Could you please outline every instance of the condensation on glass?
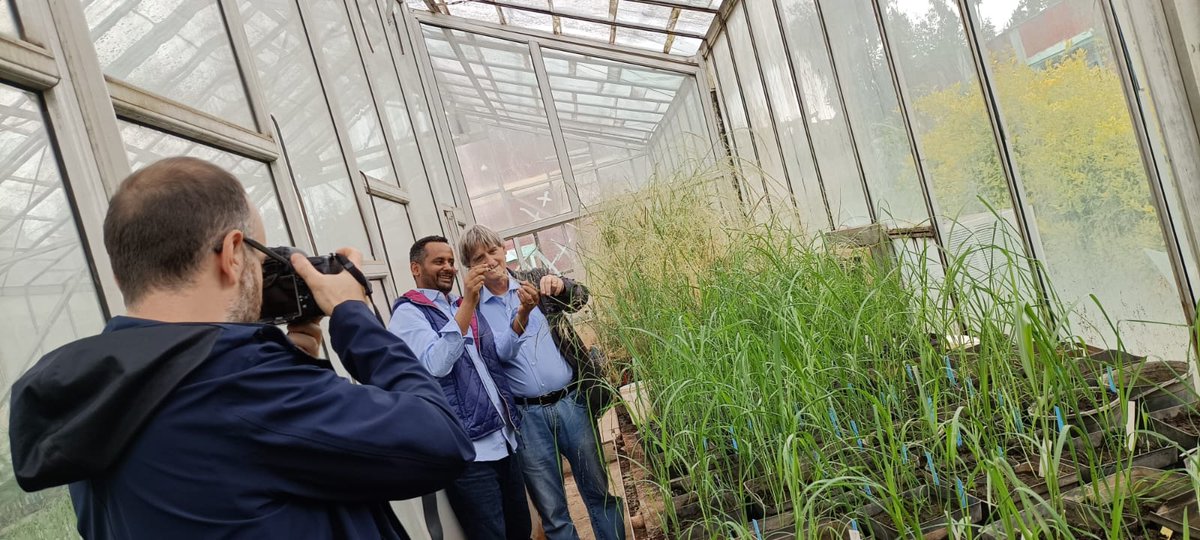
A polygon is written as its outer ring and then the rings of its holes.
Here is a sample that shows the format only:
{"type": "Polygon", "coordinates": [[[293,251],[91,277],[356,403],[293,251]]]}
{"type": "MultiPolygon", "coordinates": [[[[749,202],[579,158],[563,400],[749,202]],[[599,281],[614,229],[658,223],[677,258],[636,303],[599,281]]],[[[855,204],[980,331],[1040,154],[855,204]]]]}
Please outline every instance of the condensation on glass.
{"type": "Polygon", "coordinates": [[[217,0],[83,0],[83,7],[97,55],[105,74],[140,88],[211,114],[219,118],[253,129],[263,127],[255,125],[244,84],[238,70],[226,25],[217,0]]]}
{"type": "Polygon", "coordinates": [[[910,113],[914,134],[934,201],[948,262],[960,293],[961,310],[989,309],[995,306],[991,293],[999,292],[1033,301],[1035,288],[1029,279],[1013,280],[1014,276],[1029,276],[1029,267],[1023,262],[1024,249],[994,137],[957,6],[953,0],[885,0],[884,20],[910,113]],[[971,293],[976,290],[992,292],[977,296],[971,293]]]}
{"type": "Polygon", "coordinates": [[[406,0],[407,7],[428,12],[432,4],[435,13],[515,28],[590,40],[599,43],[682,56],[692,56],[698,52],[704,36],[724,0],[656,0],[652,2],[633,0],[588,0],[580,1],[522,0],[498,6],[495,2],[467,0],[406,0]]]}
{"type": "Polygon", "coordinates": [[[279,130],[283,154],[300,196],[318,252],[329,252],[344,246],[353,246],[367,253],[371,251],[364,223],[325,97],[295,3],[289,0],[243,0],[239,3],[246,33],[270,113],[279,130]]]}
{"type": "Polygon", "coordinates": [[[744,11],[738,9],[733,12],[727,22],[726,36],[729,42],[737,74],[735,78],[747,108],[749,127],[747,134],[753,139],[761,170],[762,181],[768,204],[764,207],[772,210],[772,219],[787,221],[794,214],[789,182],[776,136],[770,110],[766,104],[767,99],[759,72],[758,58],[753,46],[744,11]]]}
{"type": "Polygon", "coordinates": [[[780,1],[778,5],[796,76],[800,83],[800,92],[828,203],[835,229],[870,224],[870,214],[847,127],[842,104],[839,99],[830,61],[813,0],[780,1]]]}
{"type": "Polygon", "coordinates": [[[999,0],[972,0],[982,20],[976,22],[981,39],[995,45],[986,49],[1002,118],[1012,142],[1014,158],[1037,229],[1046,268],[1062,308],[1072,309],[1071,330],[1093,343],[1116,348],[1118,331],[1124,347],[1133,352],[1177,359],[1186,354],[1189,338],[1185,324],[1181,304],[1127,105],[1101,5],[1095,0],[1064,0],[1041,11],[1006,10],[999,0]]]}
{"type": "Polygon", "coordinates": [[[291,245],[291,239],[281,212],[278,196],[268,167],[265,163],[220,150],[151,128],[120,120],[120,131],[132,169],[136,170],[168,157],[187,156],[207,160],[232,173],[244,186],[250,200],[262,215],[267,243],[273,245],[291,245]]]}
{"type": "Polygon", "coordinates": [[[528,234],[507,239],[505,243],[507,267],[514,270],[536,268],[544,268],[558,274],[583,280],[584,267],[577,247],[578,227],[575,223],[567,223],[528,234]]]}
{"type": "Polygon", "coordinates": [[[391,273],[399,290],[404,291],[415,287],[409,266],[409,251],[415,241],[412,224],[406,207],[391,200],[372,196],[372,201],[383,240],[386,259],[391,269],[391,273]]]}
{"type": "Polygon", "coordinates": [[[745,8],[748,13],[752,40],[758,51],[760,75],[766,80],[765,87],[772,111],[790,187],[795,197],[801,225],[810,233],[828,229],[830,225],[812,151],[809,145],[807,127],[801,111],[796,91],[797,86],[789,62],[773,2],[752,3],[747,1],[745,8]]]}
{"type": "Polygon", "coordinates": [[[868,1],[821,2],[830,43],[845,99],[845,106],[876,213],[877,221],[891,226],[910,227],[927,223],[929,218],[914,160],[873,10],[868,1]]]}
{"type": "Polygon", "coordinates": [[[750,208],[765,212],[768,207],[766,202],[767,196],[755,146],[752,138],[741,91],[737,83],[730,49],[724,38],[716,41],[712,54],[721,105],[726,121],[725,127],[729,148],[734,159],[734,171],[740,178],[738,184],[743,202],[750,208]]]}
{"type": "Polygon", "coordinates": [[[341,0],[312,0],[311,7],[312,21],[306,21],[311,32],[314,28],[329,79],[325,86],[348,133],[358,170],[385,183],[400,187],[393,165],[388,143],[373,101],[368,81],[344,4],[341,0]]]}
{"type": "Polygon", "coordinates": [[[417,141],[390,45],[386,26],[375,0],[358,0],[356,4],[365,32],[366,46],[360,48],[364,55],[373,89],[382,108],[380,113],[386,124],[388,138],[398,169],[396,175],[401,189],[412,190],[416,186],[424,187],[426,183],[425,166],[417,141]]]}
{"type": "MultiPolygon", "coordinates": [[[[0,274],[0,313],[4,313],[4,324],[0,325],[0,339],[5,344],[0,353],[0,387],[5,392],[0,402],[0,415],[7,419],[10,385],[41,356],[66,343],[99,332],[104,324],[104,316],[73,212],[48,134],[39,98],[31,93],[0,84],[0,274]]],[[[25,494],[15,483],[10,466],[0,472],[0,499],[7,501],[0,516],[0,529],[7,530],[19,521],[26,530],[52,531],[54,535],[74,534],[74,517],[65,487],[25,494]]],[[[5,428],[0,445],[7,452],[9,445],[5,428]]]]}
{"type": "Polygon", "coordinates": [[[0,35],[19,38],[21,35],[17,14],[11,0],[0,0],[0,35]]]}
{"type": "MultiPolygon", "coordinates": [[[[477,222],[500,231],[568,213],[571,207],[527,44],[430,26],[423,26],[423,32],[464,179],[477,222]]],[[[597,84],[593,81],[579,81],[567,88],[593,93],[597,84]]]]}
{"type": "Polygon", "coordinates": [[[653,174],[670,175],[687,158],[700,157],[701,150],[685,148],[684,133],[667,133],[678,125],[671,121],[695,106],[693,78],[679,73],[550,49],[543,49],[543,57],[559,120],[568,149],[569,159],[582,202],[585,206],[638,189],[646,184],[653,174]],[[669,139],[673,150],[681,153],[668,161],[654,150],[669,139]]]}
{"type": "Polygon", "coordinates": [[[694,79],[689,77],[680,89],[650,139],[648,153],[654,176],[664,179],[682,179],[705,175],[714,166],[714,155],[710,133],[704,119],[703,105],[694,79]]]}

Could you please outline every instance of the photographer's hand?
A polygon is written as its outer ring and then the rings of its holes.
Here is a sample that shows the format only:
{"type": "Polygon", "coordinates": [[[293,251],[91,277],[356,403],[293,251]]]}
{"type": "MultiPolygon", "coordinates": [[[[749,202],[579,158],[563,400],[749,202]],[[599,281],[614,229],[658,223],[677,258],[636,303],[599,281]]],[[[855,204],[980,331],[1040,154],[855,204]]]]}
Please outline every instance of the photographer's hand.
{"type": "Polygon", "coordinates": [[[297,347],[309,355],[315,358],[320,356],[323,334],[319,324],[320,318],[303,321],[298,321],[288,324],[287,329],[287,336],[297,347]]]}
{"type": "MultiPolygon", "coordinates": [[[[344,271],[337,274],[327,275],[316,270],[304,255],[294,254],[291,259],[292,264],[300,278],[309,286],[318,305],[327,315],[332,314],[335,308],[340,304],[347,301],[355,301],[368,302],[362,285],[348,272],[344,271]]],[[[356,266],[361,267],[362,263],[362,255],[358,250],[351,248],[342,248],[336,252],[346,257],[356,266]]]]}

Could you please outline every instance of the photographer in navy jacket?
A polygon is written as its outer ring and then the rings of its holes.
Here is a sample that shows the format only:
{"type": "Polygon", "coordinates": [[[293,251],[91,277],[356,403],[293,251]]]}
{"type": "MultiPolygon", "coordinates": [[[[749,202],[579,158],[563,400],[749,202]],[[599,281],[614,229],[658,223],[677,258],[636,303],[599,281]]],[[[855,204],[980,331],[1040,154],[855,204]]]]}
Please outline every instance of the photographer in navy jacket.
{"type": "MultiPolygon", "coordinates": [[[[171,157],[132,174],[112,198],[104,226],[104,241],[129,314],[111,319],[102,334],[72,343],[46,355],[12,387],[10,426],[13,464],[20,487],[30,491],[68,484],[84,538],[408,538],[386,501],[416,497],[448,486],[474,457],[472,445],[435,381],[402,342],[383,327],[369,309],[362,286],[347,272],[325,276],[298,254],[291,261],[329,320],[332,347],[360,386],[337,376],[327,362],[317,359],[322,335],[315,321],[290,325],[286,334],[274,326],[255,324],[261,310],[264,227],[238,181],[226,171],[199,159],[171,157]]],[[[338,251],[358,266],[362,259],[355,250],[338,251]]]]}

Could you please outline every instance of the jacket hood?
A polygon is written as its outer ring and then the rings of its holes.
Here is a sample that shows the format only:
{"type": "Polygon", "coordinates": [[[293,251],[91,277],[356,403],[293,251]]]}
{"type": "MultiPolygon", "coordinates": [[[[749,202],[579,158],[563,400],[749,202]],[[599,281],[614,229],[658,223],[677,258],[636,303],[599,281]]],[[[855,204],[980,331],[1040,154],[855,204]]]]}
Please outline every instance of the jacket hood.
{"type": "Polygon", "coordinates": [[[128,445],[181,381],[208,357],[223,332],[219,325],[204,325],[119,323],[120,318],[113,320],[104,333],[68,344],[44,356],[13,385],[10,401],[10,442],[15,478],[24,490],[33,491],[87,479],[104,472],[120,458],[128,445]]]}

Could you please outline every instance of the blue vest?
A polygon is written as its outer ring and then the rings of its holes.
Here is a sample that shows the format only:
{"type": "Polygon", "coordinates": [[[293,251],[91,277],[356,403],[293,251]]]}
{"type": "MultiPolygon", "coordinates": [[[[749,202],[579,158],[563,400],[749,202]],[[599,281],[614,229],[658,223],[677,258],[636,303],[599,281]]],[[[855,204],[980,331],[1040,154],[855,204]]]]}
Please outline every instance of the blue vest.
{"type": "MultiPolygon", "coordinates": [[[[451,407],[455,412],[472,440],[477,440],[503,428],[505,422],[491,402],[481,377],[477,371],[468,351],[465,349],[446,376],[436,378],[451,407]]],[[[514,398],[506,377],[503,373],[492,333],[485,320],[473,314],[471,324],[477,351],[497,387],[504,411],[515,427],[519,424],[515,416],[508,411],[515,411],[514,398]]],[[[433,329],[439,330],[449,322],[449,317],[420,291],[412,290],[396,300],[392,307],[393,314],[402,304],[412,304],[422,312],[433,329]]]]}

